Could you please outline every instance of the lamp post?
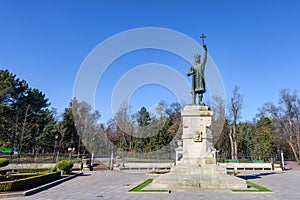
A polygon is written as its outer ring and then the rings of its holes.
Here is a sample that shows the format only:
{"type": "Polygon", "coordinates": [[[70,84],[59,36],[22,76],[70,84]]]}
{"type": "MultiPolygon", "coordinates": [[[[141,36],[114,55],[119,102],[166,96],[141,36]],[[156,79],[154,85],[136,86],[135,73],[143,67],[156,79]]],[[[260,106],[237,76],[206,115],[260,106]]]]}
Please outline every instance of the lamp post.
{"type": "Polygon", "coordinates": [[[69,160],[71,160],[71,158],[72,148],[70,147],[68,148],[69,156],[69,160]]]}
{"type": "Polygon", "coordinates": [[[71,147],[68,148],[69,156],[69,160],[71,160],[72,156],[72,154],[75,150],[74,146],[73,148],[71,147]]]}
{"type": "Polygon", "coordinates": [[[215,153],[215,159],[217,163],[218,161],[218,155],[220,151],[221,150],[216,150],[215,153]]]}
{"type": "MultiPolygon", "coordinates": [[[[59,151],[60,147],[56,152],[56,162],[58,162],[59,151]]],[[[56,144],[57,143],[58,137],[58,135],[55,136],[56,140],[56,144]]]]}
{"type": "Polygon", "coordinates": [[[58,134],[55,134],[55,139],[54,148],[53,157],[53,161],[54,161],[56,149],[57,144],[58,134]]]}
{"type": "Polygon", "coordinates": [[[91,167],[93,167],[94,161],[94,142],[95,138],[93,136],[92,141],[92,149],[91,162],[91,167]]]}

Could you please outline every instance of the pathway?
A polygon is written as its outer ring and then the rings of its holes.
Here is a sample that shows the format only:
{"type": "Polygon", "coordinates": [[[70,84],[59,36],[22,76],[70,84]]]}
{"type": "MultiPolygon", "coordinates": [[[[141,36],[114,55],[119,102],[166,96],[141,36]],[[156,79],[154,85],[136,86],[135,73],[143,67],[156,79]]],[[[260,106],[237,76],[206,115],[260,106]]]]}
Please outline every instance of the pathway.
{"type": "Polygon", "coordinates": [[[297,162],[293,161],[285,161],[285,169],[287,170],[296,171],[300,171],[300,166],[297,162]]]}
{"type": "Polygon", "coordinates": [[[300,172],[296,171],[289,171],[280,173],[268,172],[264,171],[260,173],[251,171],[247,172],[245,178],[253,182],[264,186],[274,191],[271,193],[244,193],[222,192],[182,192],[162,193],[128,193],[127,191],[150,177],[144,173],[128,173],[105,170],[107,171],[94,171],[78,177],[54,187],[31,196],[15,198],[8,198],[11,200],[19,199],[24,200],[30,199],[49,200],[88,199],[86,200],[117,199],[137,199],[146,200],[151,199],[155,200],[164,199],[198,199],[253,199],[257,200],[262,199],[262,200],[269,199],[300,199],[300,193],[299,189],[300,179],[300,172]]]}

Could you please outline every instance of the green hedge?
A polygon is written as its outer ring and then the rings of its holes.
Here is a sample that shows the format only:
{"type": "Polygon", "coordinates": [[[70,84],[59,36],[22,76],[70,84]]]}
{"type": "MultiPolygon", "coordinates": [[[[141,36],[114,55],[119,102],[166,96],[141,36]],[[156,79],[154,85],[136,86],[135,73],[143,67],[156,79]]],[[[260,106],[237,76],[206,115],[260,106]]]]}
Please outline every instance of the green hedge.
{"type": "Polygon", "coordinates": [[[4,175],[7,174],[8,171],[12,171],[10,169],[6,169],[4,170],[0,170],[0,175],[4,175]]]}
{"type": "Polygon", "coordinates": [[[17,180],[11,181],[0,182],[0,191],[11,191],[24,190],[32,188],[38,186],[51,182],[60,178],[60,172],[54,172],[56,173],[51,173],[43,174],[31,177],[21,179],[17,180]]]}
{"type": "Polygon", "coordinates": [[[4,175],[0,175],[0,180],[3,181],[10,181],[22,179],[30,177],[40,175],[36,173],[24,173],[22,174],[14,174],[4,175]]]}
{"type": "Polygon", "coordinates": [[[51,169],[47,168],[20,168],[19,170],[18,168],[18,173],[34,173],[43,172],[47,172],[51,169]]]}
{"type": "Polygon", "coordinates": [[[6,158],[0,158],[0,167],[3,167],[8,165],[9,164],[9,160],[6,158]]]}
{"type": "Polygon", "coordinates": [[[225,163],[226,161],[226,159],[224,158],[218,158],[217,161],[219,163],[225,163]]]}
{"type": "Polygon", "coordinates": [[[48,170],[50,171],[48,172],[56,172],[57,170],[57,166],[56,165],[48,170]]]}
{"type": "Polygon", "coordinates": [[[238,161],[241,163],[249,163],[250,161],[250,160],[246,158],[243,158],[238,161]]]}
{"type": "Polygon", "coordinates": [[[67,174],[70,173],[71,169],[73,166],[73,165],[72,161],[66,160],[62,160],[58,162],[57,161],[56,167],[60,170],[62,170],[66,172],[67,174]]]}

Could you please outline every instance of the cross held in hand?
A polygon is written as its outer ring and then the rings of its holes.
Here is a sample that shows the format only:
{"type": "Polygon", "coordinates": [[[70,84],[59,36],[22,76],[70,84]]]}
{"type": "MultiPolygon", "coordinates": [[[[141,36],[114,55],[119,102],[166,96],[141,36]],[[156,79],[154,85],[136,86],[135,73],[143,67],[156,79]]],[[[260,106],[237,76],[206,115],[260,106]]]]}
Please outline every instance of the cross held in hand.
{"type": "Polygon", "coordinates": [[[206,37],[203,33],[200,37],[202,40],[202,45],[204,45],[204,38],[206,38],[206,37]]]}

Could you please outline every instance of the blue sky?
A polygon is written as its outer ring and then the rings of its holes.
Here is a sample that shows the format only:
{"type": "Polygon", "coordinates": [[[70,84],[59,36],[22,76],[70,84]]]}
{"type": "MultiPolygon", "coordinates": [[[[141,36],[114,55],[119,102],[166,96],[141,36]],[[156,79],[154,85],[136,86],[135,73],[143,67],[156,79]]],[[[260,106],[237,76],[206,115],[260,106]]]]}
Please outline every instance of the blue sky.
{"type": "MultiPolygon", "coordinates": [[[[279,90],[285,88],[300,91],[299,81],[300,69],[299,70],[300,34],[300,2],[296,0],[279,1],[257,0],[245,0],[227,1],[223,0],[203,1],[199,0],[175,1],[168,0],[162,1],[129,0],[111,1],[57,1],[53,0],[35,1],[28,0],[24,1],[0,0],[0,69],[7,69],[29,83],[31,87],[37,88],[46,94],[52,106],[57,108],[60,113],[67,107],[72,97],[73,87],[77,72],[85,58],[99,43],[116,34],[131,29],[145,27],[161,27],[171,29],[182,33],[200,42],[199,35],[204,32],[207,36],[206,42],[210,55],[218,67],[223,80],[227,95],[230,96],[234,85],[239,86],[244,99],[242,114],[242,120],[252,120],[259,108],[266,102],[277,102],[279,90]]],[[[124,55],[114,62],[99,82],[96,98],[96,107],[102,114],[102,120],[105,121],[111,117],[110,98],[114,86],[124,73],[138,65],[152,62],[166,64],[172,67],[184,76],[190,66],[186,61],[165,52],[153,50],[144,50],[124,55]]],[[[159,101],[164,100],[171,102],[177,100],[168,89],[155,85],[148,85],[139,89],[133,94],[131,102],[134,110],[144,105],[148,108],[159,101]]]]}

